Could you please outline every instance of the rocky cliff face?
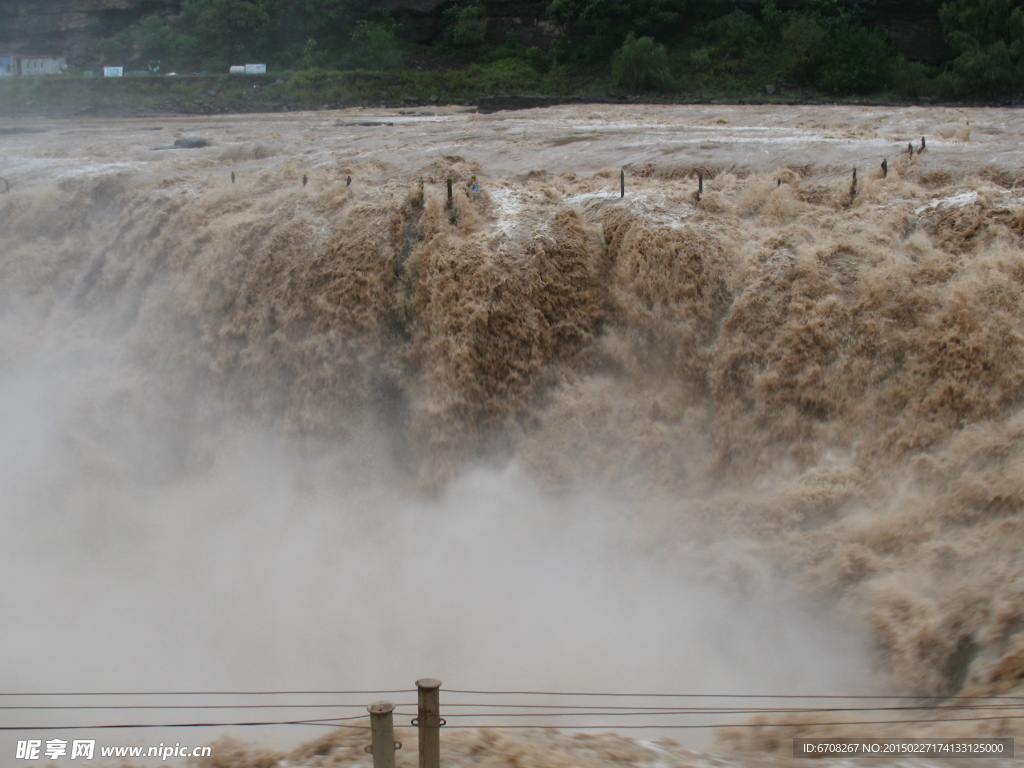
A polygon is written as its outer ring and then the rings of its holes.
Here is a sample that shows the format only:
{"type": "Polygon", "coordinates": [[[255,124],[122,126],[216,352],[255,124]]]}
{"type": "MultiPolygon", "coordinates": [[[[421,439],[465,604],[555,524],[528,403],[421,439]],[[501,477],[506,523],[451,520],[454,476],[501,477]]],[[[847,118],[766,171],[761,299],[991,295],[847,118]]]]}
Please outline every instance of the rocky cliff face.
{"type": "Polygon", "coordinates": [[[894,50],[908,59],[922,61],[936,61],[946,58],[950,52],[946,44],[938,16],[937,4],[931,13],[914,11],[905,7],[894,7],[887,13],[876,12],[870,19],[873,24],[885,32],[894,50]]]}
{"type": "MultiPolygon", "coordinates": [[[[487,0],[484,4],[487,16],[486,40],[495,43],[503,43],[510,37],[524,44],[545,47],[554,39],[555,26],[545,18],[545,12],[550,0],[487,0]]],[[[371,0],[372,5],[388,11],[403,28],[408,40],[419,43],[428,43],[438,39],[443,32],[442,16],[444,9],[452,4],[451,0],[371,0]]]]}
{"type": "Polygon", "coordinates": [[[177,14],[181,0],[4,0],[0,5],[0,52],[26,55],[39,54],[65,55],[72,66],[81,62],[75,60],[86,56],[97,41],[116,33],[153,13],[177,14]]]}

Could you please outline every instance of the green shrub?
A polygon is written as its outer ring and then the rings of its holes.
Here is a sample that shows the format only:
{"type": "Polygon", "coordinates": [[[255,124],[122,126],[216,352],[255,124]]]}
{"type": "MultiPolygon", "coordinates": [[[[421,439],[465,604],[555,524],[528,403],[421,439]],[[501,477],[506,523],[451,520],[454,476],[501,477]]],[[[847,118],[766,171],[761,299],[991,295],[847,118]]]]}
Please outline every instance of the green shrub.
{"type": "Polygon", "coordinates": [[[1024,85],[1024,10],[1018,0],[952,0],[941,7],[940,16],[947,42],[957,55],[952,64],[949,80],[961,95],[977,94],[996,95],[1024,85]]]}
{"type": "Polygon", "coordinates": [[[631,33],[614,56],[612,69],[615,82],[620,86],[633,90],[651,90],[665,87],[669,81],[668,55],[664,46],[656,42],[650,37],[636,37],[631,33]]]}
{"type": "Polygon", "coordinates": [[[1009,47],[1002,39],[984,46],[971,46],[962,51],[952,64],[952,71],[957,92],[961,95],[981,94],[986,95],[995,95],[1008,89],[1021,82],[1020,66],[1009,47]]]}
{"type": "Polygon", "coordinates": [[[125,65],[136,57],[135,36],[131,30],[124,30],[99,42],[98,47],[106,64],[117,65],[125,65]]]}
{"type": "Polygon", "coordinates": [[[474,48],[483,43],[486,31],[485,10],[482,5],[474,3],[467,5],[456,5],[444,10],[443,17],[445,28],[445,38],[448,43],[459,48],[474,48]]]}
{"type": "Polygon", "coordinates": [[[893,61],[886,42],[880,33],[859,25],[851,24],[836,27],[828,42],[817,75],[817,85],[824,91],[841,95],[862,94],[888,89],[893,83],[893,61]]]}
{"type": "Polygon", "coordinates": [[[176,36],[170,24],[156,14],[152,14],[143,21],[141,28],[141,45],[144,58],[148,60],[162,60],[166,64],[170,63],[178,53],[178,45],[176,36]]]}
{"type": "Polygon", "coordinates": [[[701,72],[707,72],[712,68],[715,58],[713,49],[709,47],[701,47],[690,52],[688,58],[688,64],[694,70],[701,72]]]}
{"type": "Polygon", "coordinates": [[[826,47],[828,36],[827,32],[815,18],[801,14],[793,14],[783,28],[781,34],[786,73],[801,82],[811,82],[814,78],[826,47]]]}
{"type": "Polygon", "coordinates": [[[540,80],[540,74],[527,62],[518,58],[506,58],[485,65],[479,69],[479,76],[486,89],[520,93],[534,90],[538,87],[540,80]]]}
{"type": "Polygon", "coordinates": [[[552,65],[552,58],[549,53],[535,46],[527,46],[510,39],[499,45],[489,45],[481,49],[475,60],[483,64],[491,63],[507,59],[517,59],[523,61],[539,73],[547,73],[552,65]]]}
{"type": "Polygon", "coordinates": [[[715,20],[709,25],[709,29],[719,41],[726,52],[731,56],[744,58],[748,56],[759,48],[762,41],[762,28],[754,18],[740,10],[735,10],[730,13],[715,20]]]}
{"type": "Polygon", "coordinates": [[[313,38],[309,37],[303,47],[299,59],[301,69],[319,69],[327,67],[330,59],[329,52],[313,38]]]}
{"type": "Polygon", "coordinates": [[[350,65],[373,70],[388,70],[400,68],[403,60],[401,45],[397,35],[396,25],[390,22],[372,21],[359,21],[351,34],[352,46],[350,65]]]}
{"type": "Polygon", "coordinates": [[[895,64],[893,83],[895,89],[901,96],[913,99],[923,96],[937,96],[943,94],[943,88],[931,68],[920,62],[909,62],[901,58],[895,64]]]}
{"type": "Polygon", "coordinates": [[[685,28],[691,8],[689,3],[682,0],[552,0],[547,9],[547,16],[559,26],[560,34],[553,47],[556,59],[561,62],[576,61],[596,62],[605,60],[615,49],[616,42],[629,36],[655,36],[661,39],[668,39],[685,28]]]}
{"type": "Polygon", "coordinates": [[[265,6],[256,0],[185,0],[182,6],[182,18],[186,28],[193,30],[199,47],[194,53],[198,54],[212,66],[220,68],[227,64],[235,64],[262,59],[268,48],[272,20],[265,6]]]}

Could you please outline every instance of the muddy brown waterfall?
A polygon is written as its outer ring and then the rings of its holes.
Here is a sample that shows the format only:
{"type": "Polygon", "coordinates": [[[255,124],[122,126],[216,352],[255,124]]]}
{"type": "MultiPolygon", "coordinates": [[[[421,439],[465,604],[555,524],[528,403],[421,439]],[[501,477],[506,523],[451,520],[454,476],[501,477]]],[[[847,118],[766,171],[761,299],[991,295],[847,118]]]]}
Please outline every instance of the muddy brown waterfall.
{"type": "MultiPolygon", "coordinates": [[[[908,694],[946,703],[949,696],[1020,694],[1024,652],[1024,207],[1020,123],[998,110],[573,106],[517,113],[358,114],[22,122],[2,135],[0,215],[0,605],[4,618],[0,687],[9,690],[113,690],[402,688],[427,675],[467,688],[752,693],[908,694]],[[153,151],[180,138],[206,138],[207,147],[153,151]],[[899,152],[926,135],[927,154],[899,152]],[[629,195],[620,198],[620,169],[629,176],[629,195]]],[[[499,753],[562,754],[556,735],[451,735],[451,749],[480,737],[499,753]]],[[[917,726],[916,734],[1016,734],[1017,719],[917,726]]],[[[762,728],[732,731],[731,746],[767,745],[762,728]]],[[[607,751],[647,750],[640,742],[608,737],[607,751]]],[[[335,734],[332,750],[357,747],[335,734]]]]}

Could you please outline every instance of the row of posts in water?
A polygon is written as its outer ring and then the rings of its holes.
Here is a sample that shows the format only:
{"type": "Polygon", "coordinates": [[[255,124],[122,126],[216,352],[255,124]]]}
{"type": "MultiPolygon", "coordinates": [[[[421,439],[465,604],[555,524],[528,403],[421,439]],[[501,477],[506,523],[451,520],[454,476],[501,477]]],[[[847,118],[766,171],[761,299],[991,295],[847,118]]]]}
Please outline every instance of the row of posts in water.
{"type": "MultiPolygon", "coordinates": [[[[927,148],[926,138],[922,135],[920,148],[915,149],[912,143],[907,144],[907,153],[911,156],[925,152],[927,148]]],[[[704,175],[702,170],[698,170],[698,189],[694,197],[698,202],[703,194],[704,175]]],[[[855,166],[852,173],[852,181],[850,191],[851,202],[857,193],[857,171],[855,166]]],[[[447,180],[447,201],[450,208],[453,201],[453,182],[450,176],[447,180]]],[[[620,198],[625,198],[625,169],[620,169],[620,198]]],[[[881,166],[883,178],[887,178],[888,172],[888,164],[887,159],[883,159],[881,166]]],[[[10,184],[7,179],[0,177],[0,182],[4,184],[3,193],[10,192],[10,184]]],[[[477,192],[479,187],[474,175],[470,182],[472,191],[477,192]]],[[[307,185],[309,180],[308,175],[304,173],[301,180],[303,188],[307,185]]],[[[351,186],[352,182],[351,174],[346,176],[346,187],[351,186]]],[[[236,181],[236,173],[232,170],[230,178],[233,185],[236,181]]],[[[781,186],[782,182],[780,178],[777,185],[781,186]]]]}
{"type": "MultiPolygon", "coordinates": [[[[906,153],[911,157],[924,153],[927,149],[926,138],[922,135],[920,147],[915,150],[913,144],[908,142],[906,153]]],[[[853,166],[851,184],[849,194],[851,204],[857,195],[857,168],[853,166]]],[[[887,158],[884,158],[881,163],[882,177],[884,180],[888,175],[888,165],[887,158]]],[[[782,184],[780,179],[779,184],[782,184]]]]}
{"type": "MultiPolygon", "coordinates": [[[[440,692],[441,680],[426,678],[416,681],[418,693],[418,712],[411,724],[419,729],[419,768],[440,768],[440,728],[446,723],[440,716],[440,692]]],[[[372,754],[374,768],[395,768],[395,751],[403,746],[395,739],[393,720],[394,704],[388,701],[377,701],[368,706],[371,725],[371,743],[365,750],[372,754]]]]}
{"type": "MultiPolygon", "coordinates": [[[[922,153],[927,150],[926,138],[922,135],[920,147],[916,149],[911,142],[907,144],[907,154],[911,156],[922,153]]],[[[703,170],[697,170],[698,188],[694,198],[699,202],[704,193],[704,175],[703,170]]],[[[857,194],[857,167],[852,168],[852,178],[849,196],[851,203],[857,194]]],[[[449,177],[446,182],[447,190],[447,204],[450,209],[453,203],[453,180],[449,177]]],[[[625,169],[620,169],[620,198],[624,198],[626,189],[626,178],[625,169]]],[[[887,178],[888,172],[888,162],[886,157],[881,164],[882,178],[887,178]]],[[[471,188],[474,193],[480,189],[475,174],[470,181],[471,188]]],[[[308,176],[303,173],[301,186],[305,187],[308,183],[308,176]]],[[[352,178],[350,174],[346,178],[346,187],[351,186],[352,178]]],[[[233,184],[236,180],[236,175],[233,170],[230,177],[233,184]]],[[[777,185],[781,186],[783,180],[777,179],[777,185]]],[[[6,185],[6,180],[1,179],[6,185]]]]}
{"type": "MultiPolygon", "coordinates": [[[[921,146],[915,150],[912,143],[908,143],[907,152],[910,156],[923,153],[927,149],[925,137],[921,137],[921,146]]],[[[697,173],[698,179],[698,188],[695,198],[699,201],[703,195],[704,179],[704,172],[700,169],[697,173]]],[[[453,179],[447,178],[447,197],[448,205],[451,206],[453,201],[453,179]]],[[[850,193],[851,200],[855,195],[857,183],[857,170],[854,166],[852,173],[852,181],[850,193]]],[[[625,198],[625,171],[623,168],[620,172],[620,198],[625,198]]],[[[888,174],[888,164],[887,159],[883,159],[881,166],[884,179],[888,174]]],[[[475,175],[471,181],[471,188],[475,193],[479,188],[475,175]]],[[[4,185],[4,193],[9,192],[10,185],[6,179],[0,178],[4,185]]],[[[302,175],[302,187],[306,186],[309,180],[307,174],[302,175]]],[[[236,182],[236,173],[232,170],[230,177],[232,184],[236,182]]],[[[346,178],[346,187],[351,186],[352,178],[350,174],[346,178]]],[[[779,179],[777,184],[781,186],[783,180],[779,179]]]]}

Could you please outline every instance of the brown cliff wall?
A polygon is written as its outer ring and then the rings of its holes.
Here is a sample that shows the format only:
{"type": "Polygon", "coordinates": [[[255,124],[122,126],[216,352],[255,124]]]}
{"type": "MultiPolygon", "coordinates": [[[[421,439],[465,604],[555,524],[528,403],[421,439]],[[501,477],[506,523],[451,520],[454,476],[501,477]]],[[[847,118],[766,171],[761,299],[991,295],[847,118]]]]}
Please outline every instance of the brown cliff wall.
{"type": "Polygon", "coordinates": [[[41,54],[54,54],[67,56],[72,67],[78,64],[75,60],[87,55],[95,43],[143,19],[153,13],[172,15],[179,11],[181,0],[4,0],[0,5],[0,51],[24,55],[41,54]]]}

